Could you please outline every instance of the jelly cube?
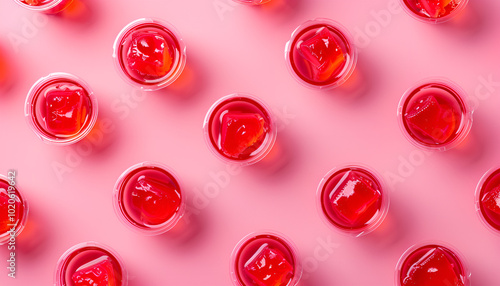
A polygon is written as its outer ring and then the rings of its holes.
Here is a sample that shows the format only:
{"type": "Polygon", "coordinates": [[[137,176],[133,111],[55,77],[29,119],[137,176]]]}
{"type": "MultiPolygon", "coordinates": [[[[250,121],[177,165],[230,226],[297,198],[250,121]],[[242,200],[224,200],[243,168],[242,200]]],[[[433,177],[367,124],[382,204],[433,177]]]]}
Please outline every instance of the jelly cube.
{"type": "Polygon", "coordinates": [[[315,80],[320,81],[324,81],[329,79],[335,71],[345,63],[346,59],[344,53],[336,41],[334,35],[325,26],[324,28],[319,29],[313,37],[298,44],[300,53],[312,66],[312,75],[315,80]]]}
{"type": "Polygon", "coordinates": [[[447,141],[453,133],[454,131],[457,119],[455,114],[452,109],[446,106],[440,105],[434,96],[428,96],[428,97],[420,101],[412,107],[410,111],[405,116],[410,127],[418,131],[424,135],[432,139],[437,143],[443,143],[447,141]]]}
{"type": "Polygon", "coordinates": [[[108,256],[103,256],[78,268],[72,276],[73,281],[75,286],[116,286],[114,274],[114,269],[111,260],[108,256]]]}
{"type": "Polygon", "coordinates": [[[135,184],[135,189],[132,193],[132,202],[141,212],[141,220],[146,224],[154,225],[163,223],[172,217],[179,208],[180,204],[180,195],[175,188],[168,184],[155,179],[149,178],[145,176],[141,176],[135,184]]]}
{"type": "Polygon", "coordinates": [[[129,68],[137,72],[142,76],[155,79],[165,76],[170,70],[172,66],[173,60],[168,42],[166,40],[162,35],[156,32],[138,32],[132,35],[132,40],[128,52],[127,57],[129,68]]]}
{"type": "Polygon", "coordinates": [[[8,210],[8,203],[9,197],[6,191],[2,189],[0,189],[0,234],[4,234],[11,228],[7,225],[14,223],[9,221],[8,210]]]}
{"type": "Polygon", "coordinates": [[[446,9],[448,5],[453,4],[454,0],[419,0],[418,4],[420,4],[419,6],[425,11],[424,13],[428,16],[432,18],[437,18],[442,16],[446,13],[446,9]]]}
{"type": "Polygon", "coordinates": [[[430,250],[416,262],[412,265],[403,281],[403,286],[464,286],[463,282],[459,278],[453,269],[454,265],[448,260],[443,250],[439,248],[434,248],[430,250]]]}
{"type": "Polygon", "coordinates": [[[46,115],[45,120],[47,130],[52,133],[59,135],[73,135],[79,132],[84,122],[84,117],[86,112],[82,109],[84,93],[83,88],[71,89],[52,89],[46,93],[46,115]]]}
{"type": "Polygon", "coordinates": [[[349,170],[341,179],[330,194],[330,199],[334,209],[337,213],[351,225],[357,224],[361,221],[367,222],[375,214],[378,209],[377,203],[381,195],[379,191],[372,188],[372,183],[361,176],[349,170]]]}
{"type": "Polygon", "coordinates": [[[273,249],[265,242],[257,251],[245,264],[244,268],[249,277],[259,286],[286,286],[293,274],[293,268],[292,266],[277,249],[273,249]]]}
{"type": "Polygon", "coordinates": [[[221,151],[226,155],[233,158],[237,158],[249,148],[262,141],[265,135],[266,130],[264,118],[258,114],[233,112],[230,111],[223,115],[222,119],[221,142],[221,151]]]}
{"type": "Polygon", "coordinates": [[[484,196],[481,201],[482,201],[483,205],[493,212],[494,212],[499,215],[500,215],[500,186],[497,186],[492,190],[485,195],[484,196]]]}

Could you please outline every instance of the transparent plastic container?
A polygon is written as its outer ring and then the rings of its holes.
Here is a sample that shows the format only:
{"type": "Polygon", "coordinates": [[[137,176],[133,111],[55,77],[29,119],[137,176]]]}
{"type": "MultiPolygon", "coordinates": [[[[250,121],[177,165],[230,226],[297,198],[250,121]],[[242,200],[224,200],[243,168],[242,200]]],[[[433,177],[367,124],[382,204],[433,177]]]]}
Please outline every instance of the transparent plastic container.
{"type": "MultiPolygon", "coordinates": [[[[206,114],[203,127],[206,142],[210,150],[219,158],[225,162],[241,165],[249,165],[254,164],[263,159],[271,150],[276,140],[277,134],[276,122],[273,115],[268,107],[259,99],[251,95],[243,93],[236,93],[224,97],[215,102],[206,114]],[[230,131],[228,127],[225,135],[224,130],[225,127],[223,123],[226,121],[231,123],[236,121],[231,121],[227,119],[230,114],[238,114],[252,118],[258,118],[262,124],[262,133],[252,144],[233,147],[237,144],[243,144],[246,142],[232,142],[235,140],[230,140],[230,131]],[[225,139],[221,138],[226,135],[225,139]],[[222,147],[229,146],[225,148],[222,147]]],[[[246,125],[248,132],[252,132],[251,125],[246,125]]],[[[238,139],[242,139],[241,135],[238,139]]]]}
{"type": "Polygon", "coordinates": [[[23,0],[14,0],[17,4],[24,8],[32,11],[45,13],[48,14],[55,14],[60,12],[67,8],[73,1],[74,0],[38,0],[40,1],[27,0],[21,1],[23,0]],[[39,2],[41,4],[33,5],[29,5],[28,2],[35,3],[35,2],[39,2]]]}
{"type": "Polygon", "coordinates": [[[470,282],[471,274],[467,266],[465,259],[462,254],[452,247],[442,242],[431,241],[414,245],[405,251],[398,261],[395,271],[395,286],[416,285],[424,279],[435,283],[442,282],[442,285],[458,285],[471,286],[470,282]],[[421,264],[421,267],[412,267],[416,264],[421,264]]]}
{"type": "Polygon", "coordinates": [[[114,61],[118,71],[122,78],[128,83],[145,91],[152,91],[164,88],[171,84],[181,75],[186,63],[186,47],[180,35],[174,27],[170,24],[161,20],[149,18],[143,18],[134,21],[124,27],[118,35],[114,43],[113,54],[114,61]],[[154,36],[157,41],[153,42],[159,46],[155,47],[156,51],[163,47],[162,55],[154,55],[159,57],[153,62],[149,62],[140,69],[137,64],[141,60],[131,57],[133,51],[146,51],[142,48],[134,48],[134,43],[140,42],[139,38],[147,35],[154,36]]]}
{"type": "Polygon", "coordinates": [[[287,43],[285,49],[285,57],[289,71],[295,79],[305,86],[316,89],[331,89],[342,85],[352,74],[355,68],[357,60],[357,51],[352,37],[348,30],[338,23],[329,19],[318,18],[314,20],[310,20],[302,24],[294,30],[290,39],[287,43]],[[338,44],[333,47],[332,42],[338,44]],[[325,46],[324,42],[328,42],[325,46]]]}
{"type": "Polygon", "coordinates": [[[477,214],[484,225],[493,232],[500,236],[500,165],[491,169],[483,175],[476,188],[475,195],[475,203],[477,214]]]}
{"type": "Polygon", "coordinates": [[[108,284],[119,286],[128,286],[128,275],[123,262],[119,255],[112,249],[100,243],[91,241],[78,244],[67,250],[60,258],[57,263],[54,281],[54,286],[74,286],[73,278],[77,279],[77,272],[88,272],[92,279],[101,279],[104,275],[108,274],[108,284]],[[92,272],[92,267],[96,267],[92,272]],[[103,274],[105,270],[107,273],[103,274]],[[100,276],[96,278],[95,275],[100,276]]]}
{"type": "Polygon", "coordinates": [[[453,0],[449,1],[431,0],[399,0],[405,12],[413,18],[420,21],[433,24],[437,24],[446,22],[452,19],[461,13],[464,9],[468,2],[468,0],[453,0]],[[440,4],[445,2],[449,2],[447,6],[443,7],[440,4]],[[422,5],[423,1],[426,5],[422,5]]]}
{"type": "Polygon", "coordinates": [[[113,203],[115,211],[120,220],[128,227],[144,235],[158,235],[166,232],[174,227],[184,214],[186,206],[184,197],[180,182],[176,175],[167,167],[158,163],[146,162],[142,162],[129,168],[120,176],[115,185],[113,195],[113,203]],[[143,199],[148,196],[149,202],[143,199]]]}
{"type": "Polygon", "coordinates": [[[399,103],[397,111],[398,121],[401,129],[405,137],[413,144],[421,149],[430,150],[445,151],[453,148],[460,144],[468,135],[472,126],[472,110],[469,106],[465,92],[460,86],[449,80],[441,78],[433,77],[419,82],[414,85],[405,92],[399,103]]]}
{"type": "MultiPolygon", "coordinates": [[[[250,233],[240,240],[233,250],[231,257],[230,272],[231,278],[234,286],[258,286],[257,282],[253,279],[259,279],[255,276],[251,276],[253,265],[257,260],[266,259],[269,263],[273,264],[266,252],[277,256],[277,259],[281,261],[281,265],[287,265],[279,269],[274,269],[274,276],[278,271],[282,271],[281,280],[279,285],[296,286],[299,282],[302,275],[302,264],[298,257],[298,253],[294,244],[282,235],[275,232],[267,231],[250,233]],[[286,263],[282,260],[286,260],[286,263]]],[[[272,277],[268,279],[277,279],[272,277]]]]}
{"type": "Polygon", "coordinates": [[[332,169],[321,181],[317,190],[317,196],[318,208],[320,215],[328,225],[337,231],[351,236],[358,237],[365,235],[375,230],[384,220],[388,212],[390,201],[388,192],[380,175],[371,169],[360,164],[349,164],[332,169]]]}
{"type": "Polygon", "coordinates": [[[98,113],[98,106],[97,99],[87,83],[75,76],[67,73],[53,73],[38,80],[31,88],[26,99],[24,112],[28,123],[36,135],[45,142],[50,144],[65,145],[76,143],[85,137],[92,129],[97,119],[98,113]],[[59,101],[56,97],[52,98],[51,92],[56,91],[60,94],[63,93],[78,94],[78,98],[74,97],[64,96],[64,101],[59,101]],[[71,114],[70,118],[67,114],[71,114]]]}
{"type": "Polygon", "coordinates": [[[0,245],[8,243],[11,239],[15,239],[23,230],[26,224],[29,210],[28,203],[26,199],[18,189],[16,182],[3,175],[0,175],[0,209],[2,213],[0,217],[0,222],[2,222],[0,234],[0,245]]]}

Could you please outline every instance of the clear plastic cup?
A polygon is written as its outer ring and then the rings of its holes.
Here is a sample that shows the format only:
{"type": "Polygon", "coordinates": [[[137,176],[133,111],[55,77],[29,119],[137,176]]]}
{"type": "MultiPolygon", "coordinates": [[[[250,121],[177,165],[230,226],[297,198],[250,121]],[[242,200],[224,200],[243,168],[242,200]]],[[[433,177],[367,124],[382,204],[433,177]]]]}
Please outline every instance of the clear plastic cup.
{"type": "Polygon", "coordinates": [[[395,286],[418,285],[424,280],[437,283],[442,282],[442,285],[458,285],[471,286],[470,280],[471,274],[467,266],[465,259],[462,254],[452,247],[441,242],[427,242],[411,246],[400,258],[397,264],[395,272],[395,286]],[[411,267],[418,263],[418,267],[411,267]]]}
{"type": "Polygon", "coordinates": [[[10,240],[14,240],[22,231],[26,225],[28,214],[28,202],[18,189],[15,180],[0,174],[0,245],[7,244],[10,240]]]}
{"type": "Polygon", "coordinates": [[[98,105],[96,97],[88,85],[81,79],[73,75],[66,73],[53,73],[40,79],[33,85],[28,94],[25,104],[25,115],[29,125],[37,136],[47,143],[61,145],[67,145],[75,143],[84,138],[92,129],[97,119],[98,111],[98,105]]]}
{"type": "Polygon", "coordinates": [[[402,6],[406,13],[415,19],[423,22],[435,24],[446,22],[452,19],[461,13],[464,9],[468,2],[468,0],[453,0],[449,1],[433,0],[399,0],[402,6]],[[441,5],[446,3],[446,7],[441,5]]]}
{"type": "Polygon", "coordinates": [[[475,195],[475,203],[477,214],[484,225],[493,232],[500,235],[500,165],[491,169],[483,175],[476,188],[475,195]]]}
{"type": "Polygon", "coordinates": [[[277,134],[276,124],[273,116],[270,110],[262,101],[251,95],[242,93],[236,93],[224,97],[215,102],[206,114],[203,127],[206,141],[208,147],[217,157],[226,162],[242,165],[250,165],[256,163],[264,158],[270,151],[274,145],[277,134]],[[236,128],[242,126],[246,128],[236,128]],[[244,134],[240,133],[245,130],[244,134]]]}
{"type": "Polygon", "coordinates": [[[357,60],[357,51],[351,34],[340,24],[329,19],[318,18],[318,19],[307,21],[295,29],[285,48],[285,57],[289,71],[295,79],[305,86],[316,89],[329,89],[337,87],[343,84],[352,74],[355,68],[357,60]]]}
{"type": "Polygon", "coordinates": [[[45,13],[48,14],[55,14],[60,12],[68,7],[74,0],[14,0],[16,3],[24,8],[32,11],[45,13]],[[34,3],[30,4],[27,3],[34,3]]]}
{"type": "Polygon", "coordinates": [[[397,110],[397,114],[400,127],[404,135],[411,143],[420,148],[430,150],[444,151],[455,147],[461,143],[468,135],[472,126],[472,110],[468,104],[465,91],[459,86],[453,82],[446,79],[433,77],[426,79],[415,84],[405,92],[401,99],[397,110]]]}
{"type": "Polygon", "coordinates": [[[119,73],[125,81],[134,86],[146,91],[151,91],[161,89],[171,84],[181,75],[186,63],[186,47],[180,35],[172,25],[166,22],[157,19],[143,18],[134,21],[124,27],[118,35],[114,43],[113,54],[114,61],[119,73]],[[148,36],[148,45],[155,46],[155,53],[151,54],[141,43],[145,41],[148,36]]]}
{"type": "Polygon", "coordinates": [[[74,286],[74,279],[80,279],[86,275],[91,279],[95,281],[101,279],[107,279],[108,285],[124,286],[128,286],[128,275],[123,262],[119,255],[112,249],[100,243],[91,241],[78,244],[70,248],[61,256],[57,263],[55,275],[55,286],[74,286]],[[103,277],[108,275],[108,279],[103,277]]]}
{"type": "Polygon", "coordinates": [[[241,240],[240,240],[233,250],[231,257],[230,272],[231,278],[234,286],[255,286],[262,285],[255,281],[259,279],[259,273],[256,273],[255,268],[260,268],[260,275],[266,269],[257,266],[257,261],[266,261],[265,265],[271,270],[273,276],[268,277],[267,283],[271,280],[276,282],[281,281],[278,285],[297,286],[302,275],[302,264],[298,257],[298,253],[293,243],[282,235],[274,232],[265,231],[261,232],[250,233],[241,240]],[[281,267],[275,268],[277,264],[279,263],[281,267]]]}
{"type": "Polygon", "coordinates": [[[344,166],[332,169],[321,181],[317,190],[317,197],[318,207],[321,216],[329,226],[342,233],[357,237],[365,235],[375,230],[383,221],[388,213],[389,205],[389,195],[379,174],[367,167],[359,164],[349,164],[344,166]]]}
{"type": "Polygon", "coordinates": [[[158,235],[166,232],[174,227],[184,214],[186,206],[184,197],[180,182],[172,171],[167,167],[158,163],[144,162],[135,165],[129,168],[120,176],[115,185],[113,195],[113,203],[115,211],[121,221],[128,227],[140,233],[147,235],[158,235]]]}

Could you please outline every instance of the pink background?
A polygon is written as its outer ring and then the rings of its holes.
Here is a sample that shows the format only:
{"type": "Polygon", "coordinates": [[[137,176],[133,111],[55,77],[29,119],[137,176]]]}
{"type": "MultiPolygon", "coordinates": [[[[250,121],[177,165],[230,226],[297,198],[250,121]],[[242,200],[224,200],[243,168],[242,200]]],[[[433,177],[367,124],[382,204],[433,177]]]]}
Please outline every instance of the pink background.
{"type": "MultiPolygon", "coordinates": [[[[327,1],[323,0],[277,0],[263,8],[232,4],[229,0],[139,1],[83,1],[86,7],[79,14],[46,17],[18,7],[14,2],[5,0],[0,3],[0,48],[11,60],[13,82],[0,90],[0,172],[6,174],[10,168],[18,171],[17,182],[30,203],[29,223],[18,240],[17,279],[7,278],[6,262],[0,263],[0,285],[52,285],[55,263],[65,250],[78,243],[93,240],[109,245],[121,254],[129,273],[131,286],[160,285],[230,285],[229,260],[234,245],[249,232],[268,229],[283,233],[296,243],[305,266],[304,286],[333,285],[392,285],[394,268],[401,254],[411,245],[428,240],[444,241],[458,248],[469,261],[473,285],[498,285],[500,238],[483,225],[475,212],[474,195],[476,184],[487,170],[498,164],[500,139],[499,84],[487,86],[488,79],[500,81],[498,48],[500,31],[499,2],[494,0],[471,1],[462,16],[452,23],[434,25],[418,22],[404,13],[394,0],[327,1]],[[399,98],[409,86],[427,76],[443,76],[454,80],[467,91],[475,106],[474,123],[468,140],[459,148],[443,153],[424,154],[406,141],[399,129],[395,115],[399,98]],[[238,91],[254,94],[262,99],[281,115],[275,159],[245,168],[235,175],[228,175],[225,164],[210,153],[205,144],[201,128],[205,113],[219,97],[238,91]],[[112,208],[112,190],[117,177],[131,165],[146,160],[164,163],[177,172],[189,197],[189,215],[170,233],[156,237],[145,237],[129,230],[119,221],[112,208]],[[183,36],[188,52],[187,68],[178,83],[161,91],[142,94],[126,84],[115,70],[111,55],[114,38],[127,23],[140,17],[157,17],[172,23],[183,36]],[[49,146],[40,141],[25,123],[23,108],[27,91],[38,78],[57,71],[73,73],[87,81],[99,99],[99,122],[89,139],[70,147],[49,146]],[[385,223],[372,234],[357,239],[339,234],[324,223],[316,208],[316,189],[321,179],[332,167],[358,161],[375,169],[390,180],[391,207],[385,223]],[[341,23],[357,37],[359,59],[356,73],[348,85],[332,91],[316,91],[300,86],[288,72],[283,55],[285,43],[296,26],[315,17],[328,17],[341,23]],[[325,240],[334,245],[324,249],[325,240]]],[[[6,247],[0,245],[0,262],[8,258],[6,247]]]]}

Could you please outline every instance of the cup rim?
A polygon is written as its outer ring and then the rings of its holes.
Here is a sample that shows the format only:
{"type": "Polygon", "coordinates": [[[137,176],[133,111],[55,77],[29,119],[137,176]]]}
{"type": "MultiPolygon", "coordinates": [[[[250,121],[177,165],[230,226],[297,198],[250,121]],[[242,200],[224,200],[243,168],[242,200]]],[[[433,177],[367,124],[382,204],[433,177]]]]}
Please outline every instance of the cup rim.
{"type": "Polygon", "coordinates": [[[416,82],[407,89],[402,96],[399,101],[396,113],[399,127],[405,138],[413,145],[421,149],[431,151],[438,151],[443,152],[454,148],[461,144],[469,134],[471,130],[473,122],[473,110],[470,105],[468,96],[464,89],[461,86],[445,77],[440,77],[435,76],[431,77],[428,77],[416,82]],[[455,92],[451,95],[463,109],[461,124],[458,131],[458,135],[450,141],[442,144],[428,145],[418,141],[411,136],[404,124],[403,113],[404,105],[410,97],[413,91],[423,86],[431,84],[436,84],[446,86],[455,92]]]}
{"type": "Polygon", "coordinates": [[[471,286],[471,274],[468,262],[464,255],[455,247],[445,242],[438,240],[426,240],[412,245],[408,248],[405,251],[398,260],[394,273],[395,285],[397,286],[401,286],[400,281],[401,272],[401,268],[404,262],[410,254],[419,249],[428,246],[433,246],[433,245],[441,247],[450,252],[457,259],[458,259],[462,267],[463,273],[465,280],[465,286],[471,286]]]}
{"type": "MultiPolygon", "coordinates": [[[[18,185],[17,180],[16,183],[14,187],[16,190],[19,196],[21,203],[23,206],[23,211],[22,218],[19,222],[18,220],[18,225],[15,232],[15,237],[18,237],[24,229],[26,225],[29,213],[29,206],[28,201],[24,195],[22,194],[17,185],[18,185]]],[[[0,236],[0,245],[2,245],[8,242],[10,237],[9,233],[8,232],[1,235],[0,236]]],[[[8,183],[9,183],[9,180],[6,175],[0,174],[0,181],[4,181],[8,183]]]]}
{"type": "Polygon", "coordinates": [[[277,136],[277,129],[275,117],[268,105],[255,96],[247,93],[237,92],[225,96],[219,99],[214,103],[212,105],[205,116],[203,126],[203,131],[206,144],[209,150],[218,158],[226,163],[228,163],[242,166],[246,166],[254,164],[260,161],[266,157],[272,149],[275,143],[277,136]],[[262,149],[259,153],[245,160],[234,160],[220,154],[213,145],[210,139],[210,119],[214,111],[223,103],[234,98],[244,98],[255,102],[260,105],[265,112],[266,112],[269,119],[269,139],[261,144],[262,149]]]}
{"type": "Polygon", "coordinates": [[[182,183],[176,173],[172,171],[172,169],[165,165],[160,163],[149,161],[146,161],[132,165],[128,168],[120,175],[115,183],[113,191],[113,208],[120,221],[130,229],[138,233],[149,236],[159,235],[167,232],[175,226],[184,215],[186,208],[186,198],[182,187],[182,183]],[[124,214],[124,210],[121,208],[120,199],[121,188],[127,177],[131,172],[144,167],[151,167],[160,169],[166,172],[172,176],[178,185],[178,190],[180,194],[181,198],[179,209],[170,219],[163,223],[150,227],[142,227],[137,224],[132,223],[124,214]]]}
{"type": "Polygon", "coordinates": [[[299,25],[292,33],[290,38],[285,46],[285,59],[287,68],[292,76],[302,85],[312,89],[327,90],[338,87],[345,83],[352,75],[356,67],[358,56],[358,51],[352,36],[348,29],[338,22],[327,18],[314,18],[316,19],[306,21],[299,25]],[[351,58],[345,68],[345,74],[340,77],[337,81],[324,85],[318,84],[314,84],[307,82],[298,75],[292,66],[290,54],[292,50],[292,46],[299,34],[303,31],[312,26],[321,25],[330,26],[342,34],[346,41],[346,45],[350,47],[351,53],[348,54],[351,58]]]}
{"type": "Polygon", "coordinates": [[[260,231],[256,231],[249,233],[239,240],[233,249],[231,253],[230,266],[230,274],[233,285],[238,286],[245,286],[238,280],[237,275],[235,269],[235,265],[237,256],[241,248],[246,242],[255,237],[265,235],[273,236],[285,243],[287,248],[289,249],[294,260],[294,268],[295,272],[291,284],[286,286],[297,286],[303,274],[303,268],[302,263],[299,258],[298,248],[296,246],[290,239],[281,233],[277,232],[273,230],[262,230],[260,231]]]}
{"type": "Polygon", "coordinates": [[[374,231],[383,223],[388,213],[390,205],[390,199],[389,190],[382,177],[379,173],[370,167],[360,163],[349,163],[337,166],[331,169],[327,173],[321,180],[316,191],[316,209],[323,222],[327,224],[332,229],[339,233],[350,236],[357,237],[365,236],[374,231]],[[335,225],[326,215],[323,211],[322,197],[324,188],[326,184],[334,174],[345,169],[360,169],[370,174],[376,181],[379,184],[382,201],[381,202],[380,212],[372,218],[374,221],[360,228],[350,229],[343,229],[335,225]]]}
{"type": "Polygon", "coordinates": [[[75,245],[66,250],[57,261],[56,268],[54,275],[54,286],[61,286],[62,284],[61,277],[63,269],[64,264],[72,253],[80,249],[91,247],[99,248],[108,252],[109,252],[118,263],[121,269],[122,277],[122,282],[120,286],[128,286],[128,273],[124,263],[120,255],[113,249],[106,245],[99,242],[93,241],[89,241],[87,242],[82,242],[75,245]]]}
{"type": "Polygon", "coordinates": [[[24,113],[27,123],[35,134],[45,143],[63,146],[73,144],[81,140],[91,132],[97,120],[98,114],[98,102],[94,93],[88,84],[80,78],[72,74],[63,72],[55,72],[39,79],[33,84],[28,93],[25,102],[24,109],[24,113]],[[85,90],[91,102],[92,108],[92,113],[90,116],[89,122],[87,127],[81,130],[74,136],[66,138],[58,139],[53,138],[44,133],[46,132],[37,127],[33,112],[34,104],[35,104],[34,100],[41,88],[48,82],[57,78],[75,82],[85,90]]]}
{"type": "Polygon", "coordinates": [[[146,18],[141,18],[134,20],[123,27],[116,37],[113,46],[113,51],[112,55],[115,68],[122,79],[130,85],[139,88],[144,91],[154,91],[162,89],[170,85],[178,79],[184,70],[187,61],[186,46],[181,35],[175,27],[170,23],[160,19],[152,17],[148,17],[146,18]],[[132,80],[121,67],[120,51],[122,46],[123,39],[128,35],[130,31],[143,24],[153,24],[158,25],[169,31],[175,37],[178,44],[180,53],[179,56],[179,62],[177,66],[172,68],[176,70],[171,74],[158,79],[158,81],[150,84],[132,80]]]}

